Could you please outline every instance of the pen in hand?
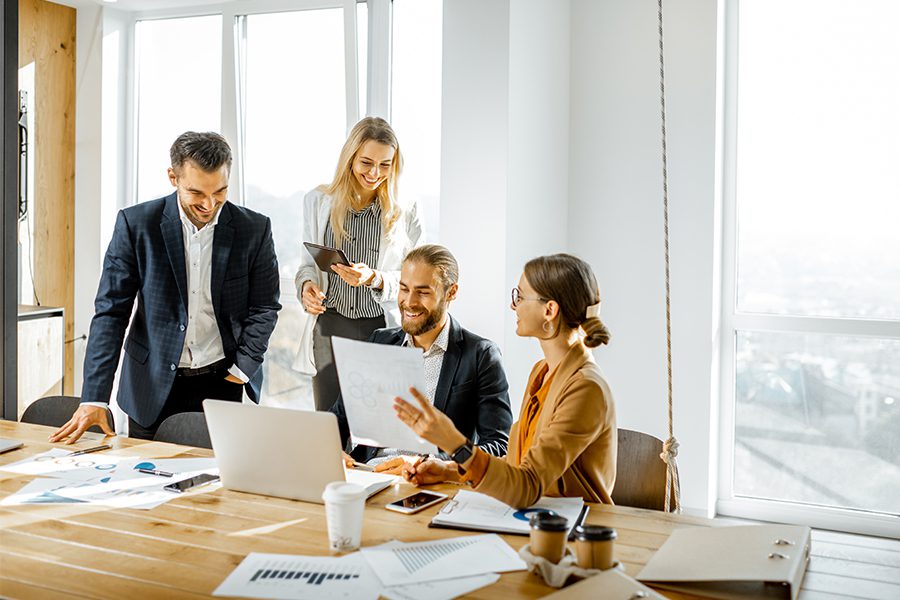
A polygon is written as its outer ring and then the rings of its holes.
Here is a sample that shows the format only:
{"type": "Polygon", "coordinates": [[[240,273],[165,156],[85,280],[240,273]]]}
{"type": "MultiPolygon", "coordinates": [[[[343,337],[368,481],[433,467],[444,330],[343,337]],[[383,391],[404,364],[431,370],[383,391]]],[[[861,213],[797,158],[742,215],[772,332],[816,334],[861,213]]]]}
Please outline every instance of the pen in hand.
{"type": "Polygon", "coordinates": [[[108,444],[105,444],[93,447],[74,451],[68,454],[67,456],[73,456],[91,453],[109,449],[112,447],[108,444]]]}

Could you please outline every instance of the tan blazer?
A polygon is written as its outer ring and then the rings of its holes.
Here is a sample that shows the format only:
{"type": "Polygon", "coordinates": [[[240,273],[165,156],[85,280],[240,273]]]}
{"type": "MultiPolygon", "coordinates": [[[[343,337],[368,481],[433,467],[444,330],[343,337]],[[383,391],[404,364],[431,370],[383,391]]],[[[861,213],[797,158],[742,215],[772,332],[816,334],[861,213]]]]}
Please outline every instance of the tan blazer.
{"type": "MultiPolygon", "coordinates": [[[[564,357],[552,381],[537,423],[535,441],[518,466],[512,464],[512,457],[517,456],[518,428],[524,416],[524,411],[511,430],[507,458],[489,457],[488,467],[482,479],[474,489],[498,499],[514,507],[521,508],[532,505],[542,496],[569,497],[583,497],[585,501],[612,504],[611,495],[615,481],[617,454],[617,429],[613,399],[608,385],[587,348],[578,342],[564,357]]],[[[526,390],[544,365],[543,359],[532,370],[526,390]]],[[[522,405],[522,412],[527,408],[527,397],[522,405]]]]}

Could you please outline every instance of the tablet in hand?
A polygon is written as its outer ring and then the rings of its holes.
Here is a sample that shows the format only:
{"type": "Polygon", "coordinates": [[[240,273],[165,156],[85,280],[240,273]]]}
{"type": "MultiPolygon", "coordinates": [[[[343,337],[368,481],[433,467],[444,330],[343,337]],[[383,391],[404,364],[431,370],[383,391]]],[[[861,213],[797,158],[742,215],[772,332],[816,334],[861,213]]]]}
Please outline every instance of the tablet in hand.
{"type": "Polygon", "coordinates": [[[331,265],[338,264],[349,266],[352,264],[341,249],[334,248],[304,241],[304,245],[311,254],[320,270],[327,272],[331,272],[331,265]]]}

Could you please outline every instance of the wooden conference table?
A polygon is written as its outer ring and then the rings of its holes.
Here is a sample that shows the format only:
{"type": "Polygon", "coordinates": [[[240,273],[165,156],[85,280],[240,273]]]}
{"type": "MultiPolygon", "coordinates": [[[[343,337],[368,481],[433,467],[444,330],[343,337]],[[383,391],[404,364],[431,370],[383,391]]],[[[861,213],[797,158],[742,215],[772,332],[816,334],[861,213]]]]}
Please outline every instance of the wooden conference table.
{"type": "MultiPolygon", "coordinates": [[[[180,497],[150,510],[118,509],[97,506],[41,505],[0,506],[0,596],[7,598],[207,598],[249,552],[313,555],[329,555],[323,506],[220,489],[206,493],[180,497]]],[[[615,527],[619,533],[615,552],[629,574],[635,575],[675,528],[717,525],[721,521],[624,507],[592,505],[587,522],[615,527]]],[[[394,539],[418,541],[468,535],[460,531],[426,528],[437,507],[410,516],[384,510],[384,505],[411,492],[412,486],[401,483],[371,498],[366,507],[362,545],[375,545],[394,539]]],[[[536,576],[525,571],[503,574],[498,583],[470,594],[472,598],[537,598],[553,592],[536,576]]],[[[0,437],[24,440],[25,448],[0,455],[0,464],[11,463],[60,445],[45,442],[52,428],[0,420],[0,437]]],[[[108,438],[117,454],[130,453],[140,457],[209,456],[208,450],[119,437],[108,438]]],[[[0,498],[16,492],[32,477],[0,471],[0,498]]],[[[528,542],[525,536],[508,535],[503,538],[516,549],[528,542]]],[[[103,437],[88,433],[76,446],[90,447],[103,437]]],[[[459,487],[447,485],[438,488],[453,493],[459,487]]],[[[813,592],[808,598],[834,597],[813,592]]],[[[689,597],[665,593],[674,598],[689,597]]]]}

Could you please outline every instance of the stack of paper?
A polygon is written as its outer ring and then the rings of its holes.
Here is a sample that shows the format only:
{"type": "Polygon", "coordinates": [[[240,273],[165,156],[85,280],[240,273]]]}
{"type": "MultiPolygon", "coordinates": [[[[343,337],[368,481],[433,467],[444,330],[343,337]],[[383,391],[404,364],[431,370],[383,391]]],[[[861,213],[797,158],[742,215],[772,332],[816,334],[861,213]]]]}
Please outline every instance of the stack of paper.
{"type": "Polygon", "coordinates": [[[94,504],[123,508],[149,509],[179,496],[162,488],[166,485],[192,477],[199,473],[218,473],[214,458],[172,459],[146,459],[103,453],[70,456],[71,451],[55,448],[47,452],[0,467],[4,471],[40,476],[2,500],[3,505],[65,503],[94,504]],[[163,477],[139,472],[140,468],[174,473],[172,477],[163,477]]]}
{"type": "Polygon", "coordinates": [[[515,509],[491,497],[476,492],[462,490],[456,493],[455,498],[447,503],[431,521],[431,526],[529,535],[530,531],[529,526],[529,517],[536,512],[553,512],[567,518],[572,529],[584,519],[586,508],[581,498],[555,498],[545,497],[531,507],[524,509],[515,509]]]}
{"type": "Polygon", "coordinates": [[[496,582],[500,577],[490,569],[501,571],[525,569],[525,565],[511,548],[496,536],[478,536],[409,544],[395,541],[341,557],[322,557],[251,553],[214,592],[214,596],[234,596],[273,599],[310,600],[323,598],[365,600],[375,600],[380,596],[393,600],[448,600],[496,582]]]}

